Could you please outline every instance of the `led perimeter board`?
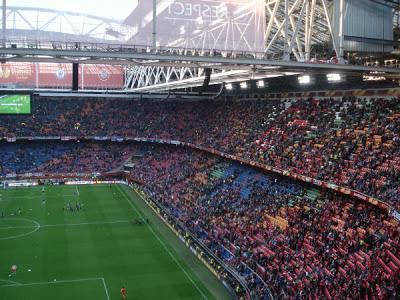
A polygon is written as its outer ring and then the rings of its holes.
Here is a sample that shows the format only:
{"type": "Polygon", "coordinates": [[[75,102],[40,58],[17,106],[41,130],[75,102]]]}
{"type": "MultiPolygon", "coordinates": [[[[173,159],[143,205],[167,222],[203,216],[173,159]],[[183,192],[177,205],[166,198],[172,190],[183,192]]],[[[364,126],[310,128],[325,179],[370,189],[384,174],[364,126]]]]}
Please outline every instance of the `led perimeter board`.
{"type": "Polygon", "coordinates": [[[1,95],[0,98],[0,114],[30,114],[31,112],[31,96],[28,94],[15,94],[11,95],[1,95]]]}

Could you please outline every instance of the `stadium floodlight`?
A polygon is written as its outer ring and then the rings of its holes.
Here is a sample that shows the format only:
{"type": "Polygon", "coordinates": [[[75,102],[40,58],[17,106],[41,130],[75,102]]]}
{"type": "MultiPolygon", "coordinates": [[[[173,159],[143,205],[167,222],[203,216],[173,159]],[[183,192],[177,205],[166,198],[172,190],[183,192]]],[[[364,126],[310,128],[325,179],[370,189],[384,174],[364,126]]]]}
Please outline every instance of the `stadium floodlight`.
{"type": "Polygon", "coordinates": [[[259,80],[257,83],[257,87],[260,88],[264,88],[265,87],[265,83],[264,80],[259,80]]]}
{"type": "Polygon", "coordinates": [[[310,76],[308,75],[302,75],[304,76],[299,76],[298,78],[299,84],[304,85],[310,84],[311,80],[310,76]]]}
{"type": "Polygon", "coordinates": [[[233,85],[231,83],[227,83],[229,84],[226,84],[226,89],[228,90],[232,90],[233,89],[233,85]]]}
{"type": "Polygon", "coordinates": [[[336,82],[341,81],[341,75],[337,73],[330,73],[325,76],[327,76],[327,80],[330,82],[336,82]]]}
{"type": "Polygon", "coordinates": [[[247,82],[241,82],[240,84],[240,88],[243,89],[247,89],[248,85],[247,86],[247,82]]]}

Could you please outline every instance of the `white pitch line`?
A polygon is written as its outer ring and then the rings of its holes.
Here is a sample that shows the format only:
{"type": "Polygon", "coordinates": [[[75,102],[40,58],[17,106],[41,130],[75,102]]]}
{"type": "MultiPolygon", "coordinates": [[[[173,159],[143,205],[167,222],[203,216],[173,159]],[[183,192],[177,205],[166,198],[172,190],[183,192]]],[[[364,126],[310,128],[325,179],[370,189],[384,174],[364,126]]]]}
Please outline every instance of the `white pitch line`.
{"type": "Polygon", "coordinates": [[[4,285],[0,286],[1,287],[14,287],[27,286],[46,285],[56,284],[63,283],[83,282],[86,281],[98,281],[103,279],[101,278],[82,278],[84,279],[67,280],[51,281],[47,282],[43,282],[25,283],[14,284],[8,285],[4,285]]]}
{"type": "MultiPolygon", "coordinates": [[[[7,198],[13,198],[11,199],[6,199],[0,200],[0,201],[4,202],[7,201],[11,201],[15,199],[23,199],[21,200],[28,199],[40,199],[40,197],[38,196],[10,196],[7,198]]],[[[49,199],[59,199],[59,196],[56,196],[46,195],[46,198],[49,199]]],[[[72,197],[75,195],[71,194],[72,195],[65,194],[60,195],[63,197],[72,197]]]]}
{"type": "MultiPolygon", "coordinates": [[[[25,218],[21,218],[15,219],[17,218],[11,218],[11,220],[23,220],[34,223],[37,226],[33,227],[35,226],[25,227],[28,228],[32,228],[34,229],[26,233],[19,234],[14,236],[4,237],[0,237],[0,240],[5,240],[17,238],[26,236],[32,234],[37,231],[41,228],[41,225],[37,222],[34,220],[29,219],[25,218]]],[[[20,228],[19,226],[18,228],[20,228]]]]}
{"type": "MultiPolygon", "coordinates": [[[[183,272],[185,275],[193,285],[200,293],[203,298],[207,300],[208,299],[201,289],[198,286],[175,257],[168,248],[167,248],[165,244],[155,232],[152,228],[151,226],[147,226],[152,233],[163,247],[169,255],[177,265],[183,272]]],[[[143,219],[144,219],[142,213],[137,210],[137,209],[132,203],[128,197],[122,191],[121,193],[122,188],[118,185],[118,190],[128,202],[130,205],[139,216],[143,219]]],[[[145,201],[143,197],[140,194],[136,193],[140,197],[145,201]]]]}
{"type": "Polygon", "coordinates": [[[101,278],[103,284],[106,294],[107,300],[111,300],[110,299],[107,286],[104,278],[101,278]]]}
{"type": "MultiPolygon", "coordinates": [[[[18,285],[21,283],[15,282],[17,281],[7,280],[1,280],[0,278],[0,282],[5,282],[12,283],[12,285],[18,285]]],[[[1,288],[1,284],[0,286],[1,288]]]]}
{"type": "Polygon", "coordinates": [[[115,220],[117,221],[95,222],[76,223],[64,224],[53,224],[43,225],[40,227],[60,227],[67,226],[65,227],[73,226],[77,226],[94,225],[98,225],[113,224],[124,223],[128,223],[131,221],[127,220],[115,220]]]}
{"type": "MultiPolygon", "coordinates": [[[[95,222],[77,223],[55,224],[40,225],[39,224],[40,228],[54,227],[66,227],[75,226],[94,225],[100,225],[111,224],[124,223],[128,223],[131,221],[127,220],[116,220],[118,221],[100,222],[95,222]]],[[[8,229],[33,228],[37,228],[37,225],[36,227],[30,226],[6,226],[2,225],[1,227],[0,225],[0,229],[8,229]]]]}
{"type": "Polygon", "coordinates": [[[6,282],[10,282],[13,284],[4,285],[0,285],[0,289],[2,287],[15,287],[26,286],[47,285],[63,283],[86,282],[84,281],[102,281],[107,300],[110,300],[110,298],[107,286],[103,277],[99,278],[87,278],[71,280],[66,280],[52,281],[46,282],[26,283],[19,283],[14,281],[8,280],[0,280],[0,282],[2,281],[6,282]]]}

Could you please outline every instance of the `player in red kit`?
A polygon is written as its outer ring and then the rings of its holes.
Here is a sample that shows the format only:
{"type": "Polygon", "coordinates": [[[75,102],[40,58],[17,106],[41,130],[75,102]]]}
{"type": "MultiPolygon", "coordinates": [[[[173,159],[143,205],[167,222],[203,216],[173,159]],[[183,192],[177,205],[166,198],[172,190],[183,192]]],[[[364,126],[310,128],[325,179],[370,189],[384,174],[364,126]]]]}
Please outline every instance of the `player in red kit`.
{"type": "Polygon", "coordinates": [[[126,289],[127,288],[123,287],[121,289],[121,296],[124,300],[126,297],[126,289]]]}

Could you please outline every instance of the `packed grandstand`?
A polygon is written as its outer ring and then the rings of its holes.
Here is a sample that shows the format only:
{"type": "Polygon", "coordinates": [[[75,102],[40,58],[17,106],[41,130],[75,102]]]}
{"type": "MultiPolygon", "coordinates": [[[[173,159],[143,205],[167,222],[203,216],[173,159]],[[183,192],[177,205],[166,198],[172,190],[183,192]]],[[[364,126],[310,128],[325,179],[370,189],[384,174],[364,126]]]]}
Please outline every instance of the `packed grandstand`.
{"type": "Polygon", "coordinates": [[[3,140],[0,155],[0,175],[6,177],[51,174],[101,174],[121,171],[127,162],[132,163],[127,176],[129,181],[139,183],[145,193],[163,206],[168,214],[180,222],[218,257],[245,279],[249,287],[258,298],[276,297],[283,299],[329,299],[346,298],[369,299],[394,299],[400,294],[400,237],[398,220],[389,213],[400,209],[398,198],[400,190],[400,103],[398,98],[358,98],[354,97],[263,101],[151,101],[147,102],[109,99],[55,99],[37,96],[32,102],[32,115],[3,115],[0,119],[0,133],[3,140]],[[334,191],[245,164],[244,160],[302,175],[360,192],[384,203],[386,208],[334,191]],[[226,155],[222,157],[201,149],[212,149],[226,155]]]}
{"type": "Polygon", "coordinates": [[[175,0],[52,1],[2,0],[0,31],[0,300],[18,299],[47,300],[149,299],[326,300],[337,299],[400,300],[400,1],[396,0],[175,0]]]}

